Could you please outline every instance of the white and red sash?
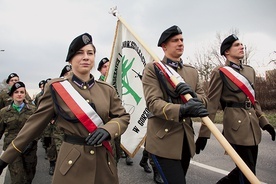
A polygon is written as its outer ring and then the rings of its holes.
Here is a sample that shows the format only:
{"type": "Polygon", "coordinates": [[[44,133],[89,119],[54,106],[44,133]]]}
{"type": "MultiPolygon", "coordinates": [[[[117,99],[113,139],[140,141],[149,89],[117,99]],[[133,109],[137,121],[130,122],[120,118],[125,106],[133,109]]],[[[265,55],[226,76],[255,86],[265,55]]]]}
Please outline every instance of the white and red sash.
{"type": "MultiPolygon", "coordinates": [[[[55,90],[70,109],[73,113],[83,125],[90,133],[94,131],[100,126],[104,124],[101,118],[87,102],[72,86],[66,79],[65,81],[61,82],[57,82],[52,84],[55,90]]],[[[108,141],[104,141],[102,144],[112,153],[112,150],[110,145],[108,141]]]]}
{"type": "MultiPolygon", "coordinates": [[[[176,77],[176,79],[180,82],[181,82],[185,83],[184,79],[172,68],[169,66],[165,64],[160,61],[158,62],[154,62],[155,66],[157,66],[162,72],[166,78],[167,80],[175,90],[176,86],[172,80],[171,79],[172,76],[176,77]]],[[[186,103],[187,101],[183,95],[179,96],[181,97],[182,101],[186,103]]]]}
{"type": "Polygon", "coordinates": [[[244,93],[249,99],[254,106],[255,103],[255,92],[250,83],[245,77],[236,71],[232,68],[228,66],[225,66],[220,68],[220,71],[224,73],[236,86],[244,92],[244,93]]]}

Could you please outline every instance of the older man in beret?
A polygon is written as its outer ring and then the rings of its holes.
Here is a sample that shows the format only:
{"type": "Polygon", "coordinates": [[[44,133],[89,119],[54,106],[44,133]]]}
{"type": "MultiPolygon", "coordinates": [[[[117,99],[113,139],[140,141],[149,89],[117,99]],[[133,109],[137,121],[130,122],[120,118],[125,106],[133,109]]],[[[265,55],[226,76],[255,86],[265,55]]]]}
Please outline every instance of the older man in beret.
{"type": "MultiPolygon", "coordinates": [[[[258,145],[261,140],[261,129],[268,131],[271,135],[273,142],[275,139],[275,130],[270,124],[262,111],[259,103],[255,98],[254,86],[256,74],[253,68],[247,65],[243,65],[241,61],[244,56],[244,47],[236,35],[232,34],[223,40],[220,48],[220,52],[226,59],[225,65],[216,67],[212,72],[209,85],[208,104],[208,110],[210,114],[210,119],[214,120],[219,105],[221,105],[224,113],[223,124],[223,133],[225,137],[233,147],[247,165],[252,171],[254,173],[256,173],[256,166],[258,151],[258,145]]],[[[239,183],[250,183],[242,173],[238,167],[236,167],[226,176],[217,182],[218,184],[239,183]]]]}
{"type": "Polygon", "coordinates": [[[186,174],[189,166],[190,160],[196,152],[198,153],[203,150],[210,134],[204,134],[207,127],[203,125],[200,132],[196,146],[194,140],[194,132],[191,117],[200,117],[207,116],[208,113],[203,103],[207,101],[203,90],[199,82],[198,71],[193,67],[183,63],[181,57],[184,51],[184,46],[182,32],[180,28],[174,25],[166,30],[162,33],[158,42],[158,46],[161,47],[165,55],[161,62],[168,68],[175,73],[182,82],[174,88],[171,84],[164,71],[160,69],[156,63],[152,62],[148,63],[145,67],[142,80],[145,98],[147,107],[151,113],[148,120],[146,143],[146,150],[149,152],[165,183],[186,184],[186,174]],[[190,94],[193,98],[186,103],[181,99],[181,95],[190,94]]]}

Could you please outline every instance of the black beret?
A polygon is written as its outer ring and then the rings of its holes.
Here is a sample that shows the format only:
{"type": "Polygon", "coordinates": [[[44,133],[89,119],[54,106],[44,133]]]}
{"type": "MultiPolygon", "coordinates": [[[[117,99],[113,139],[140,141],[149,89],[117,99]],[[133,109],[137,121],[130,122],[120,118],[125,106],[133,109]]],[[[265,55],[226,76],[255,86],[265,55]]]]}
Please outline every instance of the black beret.
{"type": "Polygon", "coordinates": [[[8,77],[6,81],[7,85],[9,83],[10,79],[14,77],[18,77],[19,79],[19,76],[15,73],[11,73],[8,77]]]}
{"type": "Polygon", "coordinates": [[[71,69],[71,65],[66,65],[62,70],[60,76],[61,77],[63,77],[67,72],[71,71],[72,67],[71,69]]]}
{"type": "Polygon", "coordinates": [[[70,61],[72,57],[76,54],[76,52],[86,45],[91,44],[92,44],[92,36],[90,34],[86,33],[83,34],[75,38],[71,43],[69,47],[67,56],[66,61],[66,62],[70,61]]]}
{"type": "Polygon", "coordinates": [[[51,79],[52,78],[49,78],[45,80],[45,84],[49,82],[51,79]]]}
{"type": "Polygon", "coordinates": [[[180,28],[177,26],[175,25],[165,30],[161,35],[159,39],[158,44],[158,45],[156,46],[161,47],[161,44],[165,42],[170,38],[176,35],[181,34],[182,34],[182,32],[180,28]]]}
{"type": "Polygon", "coordinates": [[[40,88],[41,85],[45,85],[46,81],[45,80],[41,80],[38,85],[40,88]]]}
{"type": "Polygon", "coordinates": [[[105,63],[109,62],[109,59],[106,57],[102,59],[101,60],[99,63],[97,70],[100,71],[102,67],[105,63]]]}
{"type": "Polygon", "coordinates": [[[23,82],[17,81],[19,82],[14,83],[9,92],[8,91],[9,96],[13,96],[11,95],[13,94],[15,90],[19,89],[17,88],[25,87],[25,84],[23,82]]]}
{"type": "Polygon", "coordinates": [[[237,40],[238,40],[238,37],[234,34],[231,35],[224,39],[224,40],[221,45],[220,50],[220,54],[223,55],[224,55],[224,52],[231,47],[233,43],[237,40]]]}

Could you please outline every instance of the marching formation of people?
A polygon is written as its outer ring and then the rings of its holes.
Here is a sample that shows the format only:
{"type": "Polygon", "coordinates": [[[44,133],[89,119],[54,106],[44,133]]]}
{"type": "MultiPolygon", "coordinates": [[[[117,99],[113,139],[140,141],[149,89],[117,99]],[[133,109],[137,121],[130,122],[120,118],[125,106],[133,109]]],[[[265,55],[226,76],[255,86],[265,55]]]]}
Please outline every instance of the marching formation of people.
{"type": "MultiPolygon", "coordinates": [[[[117,165],[120,158],[125,158],[126,165],[133,165],[133,161],[125,150],[121,149],[121,136],[128,127],[130,116],[126,111],[115,89],[105,81],[109,65],[109,59],[105,57],[99,63],[97,69],[101,74],[99,79],[95,79],[91,71],[95,65],[96,47],[90,34],[84,33],[71,40],[66,58],[67,65],[63,68],[59,77],[39,81],[40,91],[32,102],[24,84],[16,73],[12,73],[6,78],[7,88],[0,92],[0,138],[4,137],[3,153],[0,158],[0,174],[7,165],[9,170],[12,184],[30,184],[35,176],[37,161],[37,143],[40,139],[45,150],[45,157],[49,162],[49,174],[53,175],[52,184],[99,183],[119,183],[117,165]]],[[[158,41],[157,46],[162,48],[164,55],[162,61],[148,62],[143,71],[142,82],[146,105],[151,114],[148,118],[145,146],[141,160],[139,164],[146,173],[153,173],[153,179],[156,183],[175,184],[185,184],[187,171],[192,157],[204,150],[211,135],[210,130],[202,122],[196,142],[193,125],[192,118],[209,116],[213,121],[220,104],[223,110],[223,135],[255,175],[258,155],[258,145],[261,140],[261,130],[267,131],[275,142],[275,131],[262,111],[259,103],[255,98],[254,86],[255,82],[255,71],[251,66],[241,64],[241,60],[244,56],[244,47],[236,35],[229,35],[221,44],[220,53],[226,58],[225,65],[216,67],[212,72],[207,95],[204,91],[199,81],[198,71],[194,67],[183,62],[181,58],[184,51],[184,41],[181,29],[175,25],[163,31],[158,41]],[[179,83],[174,86],[168,77],[167,70],[177,77],[179,83]],[[192,95],[191,99],[185,100],[182,95],[192,95]]],[[[218,181],[219,184],[238,183],[250,183],[239,168],[235,167],[228,175],[218,181]]]]}

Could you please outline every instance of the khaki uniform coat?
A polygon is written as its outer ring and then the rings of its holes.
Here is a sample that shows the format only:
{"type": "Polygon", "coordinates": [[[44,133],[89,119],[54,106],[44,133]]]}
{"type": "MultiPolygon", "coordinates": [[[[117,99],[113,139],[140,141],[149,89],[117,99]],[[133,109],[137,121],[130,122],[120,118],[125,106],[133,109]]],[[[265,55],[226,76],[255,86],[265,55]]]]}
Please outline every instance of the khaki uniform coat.
{"type": "MultiPolygon", "coordinates": [[[[83,145],[71,144],[63,141],[58,157],[52,183],[57,184],[65,183],[68,184],[74,184],[79,183],[84,184],[99,183],[103,184],[118,183],[118,178],[116,164],[114,159],[110,152],[103,146],[98,147],[83,145]]],[[[59,96],[59,95],[52,91],[52,83],[68,79],[58,78],[47,83],[44,94],[39,101],[39,106],[35,113],[28,120],[17,137],[13,142],[15,146],[10,145],[1,157],[3,161],[10,163],[20,154],[17,150],[22,150],[27,144],[31,140],[41,134],[50,121],[55,116],[57,116],[58,125],[63,129],[65,134],[77,136],[85,138],[89,133],[83,125],[79,122],[70,122],[66,120],[58,113],[51,94],[53,92],[57,98],[58,105],[62,108],[64,113],[72,118],[75,118],[71,111],[59,96]]],[[[69,83],[80,93],[87,102],[95,104],[96,111],[105,124],[101,127],[108,131],[112,139],[121,135],[126,129],[128,125],[130,117],[123,107],[121,102],[114,88],[104,82],[94,81],[94,78],[87,82],[83,82],[71,74],[68,78],[69,83]]]]}
{"type": "MultiPolygon", "coordinates": [[[[148,119],[146,143],[146,150],[151,153],[158,156],[171,159],[175,159],[180,160],[182,155],[182,151],[184,135],[187,137],[191,155],[191,157],[195,154],[194,131],[191,119],[190,118],[186,118],[183,120],[179,118],[180,104],[183,103],[180,97],[172,98],[172,102],[168,102],[168,95],[165,89],[160,81],[157,76],[155,71],[153,62],[146,64],[144,71],[142,80],[145,98],[147,107],[153,116],[148,119]]],[[[196,69],[188,65],[184,65],[182,68],[178,67],[177,71],[184,81],[190,85],[193,90],[197,93],[198,98],[205,102],[206,102],[204,92],[199,83],[198,72],[196,69]]],[[[167,85],[169,90],[176,95],[173,88],[165,78],[164,81],[167,85]]],[[[201,130],[202,131],[199,136],[208,137],[203,130],[204,130],[208,127],[204,126],[201,130]]],[[[167,64],[167,58],[165,57],[162,62],[167,64]]]]}
{"type": "MultiPolygon", "coordinates": [[[[265,116],[261,116],[263,113],[259,104],[257,100],[255,103],[255,107],[248,110],[243,108],[225,107],[224,111],[223,122],[223,132],[225,137],[230,143],[238,145],[249,146],[258,145],[261,140],[261,132],[260,127],[264,127],[268,122],[265,116]]],[[[221,77],[219,68],[223,66],[217,66],[212,72],[209,85],[208,104],[208,112],[210,113],[209,118],[213,121],[214,119],[221,100],[227,102],[234,102],[243,103],[248,100],[246,95],[242,91],[238,92],[232,92],[234,91],[238,91],[239,88],[230,80],[226,76],[226,82],[231,86],[231,90],[225,85],[221,77]]],[[[255,84],[255,72],[253,68],[244,64],[239,72],[248,79],[251,83],[255,84]]],[[[230,61],[226,61],[226,66],[230,66],[230,61]]],[[[233,68],[237,71],[239,70],[233,68]]]]}

